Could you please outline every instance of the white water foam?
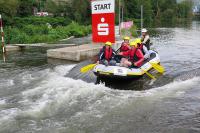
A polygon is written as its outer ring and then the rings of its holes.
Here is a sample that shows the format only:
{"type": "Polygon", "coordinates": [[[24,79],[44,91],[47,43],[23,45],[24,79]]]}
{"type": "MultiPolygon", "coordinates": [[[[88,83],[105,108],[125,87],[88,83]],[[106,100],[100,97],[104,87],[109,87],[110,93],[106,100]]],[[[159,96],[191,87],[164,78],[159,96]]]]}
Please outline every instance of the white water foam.
{"type": "Polygon", "coordinates": [[[200,80],[199,78],[195,78],[185,81],[176,81],[161,87],[155,88],[149,89],[151,90],[139,91],[112,90],[108,88],[103,85],[99,85],[89,84],[80,80],[74,80],[69,78],[61,77],[55,73],[51,73],[46,81],[44,81],[40,87],[29,90],[23,93],[23,96],[29,99],[35,95],[39,95],[42,94],[40,98],[34,103],[31,103],[31,108],[27,111],[29,114],[41,117],[46,113],[46,115],[51,115],[56,114],[59,108],[62,108],[62,106],[71,106],[79,102],[80,99],[84,99],[86,104],[93,100],[96,101],[87,108],[88,111],[95,112],[94,107],[98,109],[97,105],[102,106],[103,103],[109,105],[109,108],[113,108],[127,102],[129,100],[139,97],[139,98],[143,97],[147,97],[151,99],[156,99],[168,97],[174,97],[178,96],[183,95],[185,90],[192,88],[195,85],[199,84],[200,80]]]}
{"type": "Polygon", "coordinates": [[[6,102],[6,100],[5,99],[1,99],[0,97],[0,106],[5,104],[6,102]]]}
{"type": "MultiPolygon", "coordinates": [[[[49,75],[53,81],[53,78],[55,78],[50,76],[53,74],[54,74],[60,77],[60,78],[64,78],[63,75],[64,75],[70,71],[74,66],[75,65],[70,65],[66,66],[62,65],[64,66],[58,66],[53,69],[54,70],[48,69],[47,69],[35,72],[30,71],[26,71],[20,74],[15,77],[12,77],[15,79],[9,80],[11,79],[5,80],[1,80],[0,85],[0,87],[6,88],[9,86],[13,86],[14,84],[14,80],[16,80],[16,82],[20,82],[23,84],[28,84],[32,82],[34,80],[39,78],[44,79],[43,77],[48,78],[49,75]]],[[[6,121],[8,122],[18,115],[28,111],[26,110],[22,110],[15,108],[6,109],[0,108],[0,128],[5,124],[2,124],[6,121]]],[[[31,94],[32,92],[32,96],[43,95],[43,97],[44,99],[46,94],[45,93],[47,90],[48,92],[48,88],[41,88],[44,86],[40,85],[38,87],[31,89],[27,91],[22,92],[22,96],[27,93],[27,95],[31,94]],[[45,90],[44,91],[40,91],[43,90],[45,90]],[[44,93],[45,94],[41,93],[44,92],[44,93]]],[[[35,105],[35,101],[34,103],[31,99],[31,102],[26,96],[22,98],[24,100],[18,101],[18,103],[24,105],[22,106],[27,106],[31,108],[31,106],[35,105]]],[[[7,105],[6,100],[6,96],[3,100],[3,98],[0,99],[0,107],[6,107],[7,105]]],[[[45,84],[49,84],[48,81],[49,80],[40,81],[45,84]]],[[[46,100],[43,101],[45,102],[40,102],[41,105],[50,100],[48,99],[46,100]]],[[[53,83],[52,86],[56,87],[53,83]]],[[[52,87],[46,86],[50,88],[52,87]]]]}
{"type": "Polygon", "coordinates": [[[4,87],[7,87],[14,86],[14,80],[10,79],[7,80],[6,78],[6,80],[2,79],[0,81],[0,89],[4,87]]]}
{"type": "Polygon", "coordinates": [[[127,98],[144,97],[152,97],[156,99],[157,98],[161,98],[177,96],[182,96],[185,92],[186,90],[191,89],[192,89],[192,87],[200,84],[200,77],[194,77],[194,78],[183,81],[175,81],[160,87],[154,88],[148,89],[150,90],[138,91],[132,91],[118,90],[120,98],[121,97],[127,98]]]}
{"type": "Polygon", "coordinates": [[[59,74],[59,75],[64,76],[76,65],[74,64],[70,65],[66,65],[68,66],[65,65],[61,65],[54,68],[54,71],[59,74]]]}
{"type": "Polygon", "coordinates": [[[48,114],[56,113],[57,110],[65,104],[68,104],[68,106],[75,104],[79,101],[77,100],[83,98],[86,98],[86,100],[90,100],[95,99],[97,95],[101,94],[103,90],[108,88],[101,85],[97,85],[85,83],[84,81],[78,80],[74,80],[69,78],[63,77],[61,77],[55,74],[51,73],[50,78],[43,82],[43,85],[35,89],[24,92],[23,95],[25,97],[31,101],[30,97],[32,97],[36,94],[40,95],[42,93],[41,97],[35,102],[35,101],[31,103],[31,105],[30,110],[26,111],[32,114],[32,116],[35,112],[37,116],[41,114],[37,114],[39,113],[50,113],[48,114]]]}

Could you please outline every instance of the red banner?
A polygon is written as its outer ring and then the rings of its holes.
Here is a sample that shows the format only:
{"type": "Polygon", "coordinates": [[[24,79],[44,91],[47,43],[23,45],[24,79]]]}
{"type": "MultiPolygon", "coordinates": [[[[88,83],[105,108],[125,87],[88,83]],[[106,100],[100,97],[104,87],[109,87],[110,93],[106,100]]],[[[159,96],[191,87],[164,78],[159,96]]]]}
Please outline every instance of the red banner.
{"type": "Polygon", "coordinates": [[[107,0],[105,1],[92,1],[91,5],[92,7],[92,38],[93,42],[101,42],[105,43],[105,42],[109,41],[113,43],[115,42],[115,21],[114,4],[114,0],[107,0]]]}

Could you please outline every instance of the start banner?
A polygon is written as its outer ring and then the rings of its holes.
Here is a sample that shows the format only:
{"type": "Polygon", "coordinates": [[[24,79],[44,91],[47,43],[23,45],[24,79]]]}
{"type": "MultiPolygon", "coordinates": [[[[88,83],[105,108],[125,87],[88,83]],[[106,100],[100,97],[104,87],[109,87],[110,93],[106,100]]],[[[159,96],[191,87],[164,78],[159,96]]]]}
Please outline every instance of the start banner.
{"type": "Polygon", "coordinates": [[[105,43],[105,42],[109,41],[113,43],[115,42],[115,0],[93,0],[91,1],[92,17],[92,38],[93,42],[101,42],[105,43]]]}

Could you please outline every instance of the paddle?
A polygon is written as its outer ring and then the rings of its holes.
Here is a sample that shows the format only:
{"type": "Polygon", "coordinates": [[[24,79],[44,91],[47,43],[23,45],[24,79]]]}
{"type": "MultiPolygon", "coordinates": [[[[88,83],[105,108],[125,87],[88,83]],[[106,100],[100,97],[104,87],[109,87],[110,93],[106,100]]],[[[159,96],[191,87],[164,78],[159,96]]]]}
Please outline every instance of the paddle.
{"type": "Polygon", "coordinates": [[[83,73],[85,73],[89,71],[94,68],[97,64],[89,64],[89,65],[82,67],[80,71],[83,73]]]}
{"type": "Polygon", "coordinates": [[[158,64],[154,63],[151,63],[150,61],[150,63],[154,69],[158,71],[158,72],[163,74],[165,70],[166,69],[162,66],[158,64]]]}
{"type": "Polygon", "coordinates": [[[141,68],[140,69],[144,72],[145,72],[146,75],[150,77],[150,78],[155,80],[156,78],[151,74],[145,70],[141,68]]]}

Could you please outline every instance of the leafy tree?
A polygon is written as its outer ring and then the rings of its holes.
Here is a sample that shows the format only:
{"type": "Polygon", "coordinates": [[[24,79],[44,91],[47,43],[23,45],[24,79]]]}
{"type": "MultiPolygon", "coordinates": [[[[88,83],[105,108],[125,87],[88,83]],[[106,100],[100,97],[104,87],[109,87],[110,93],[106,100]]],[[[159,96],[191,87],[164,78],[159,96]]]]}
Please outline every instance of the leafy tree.
{"type": "Polygon", "coordinates": [[[149,24],[153,21],[152,18],[152,14],[153,10],[152,9],[151,0],[124,0],[124,7],[125,11],[124,12],[125,20],[130,19],[140,19],[141,17],[141,5],[143,5],[144,17],[144,23],[148,25],[149,24]]]}
{"type": "Polygon", "coordinates": [[[8,16],[14,16],[16,14],[16,10],[19,4],[19,2],[15,0],[2,0],[0,1],[0,5],[1,9],[0,7],[0,12],[3,13],[8,16]]]}
{"type": "Polygon", "coordinates": [[[50,13],[57,14],[58,14],[59,6],[53,1],[52,0],[48,0],[45,5],[44,10],[50,13]]]}
{"type": "Polygon", "coordinates": [[[90,20],[91,16],[91,13],[90,0],[73,0],[71,3],[71,7],[73,14],[73,20],[78,21],[76,22],[82,23],[86,22],[87,23],[89,19],[89,23],[91,19],[90,20]]]}
{"type": "Polygon", "coordinates": [[[178,3],[177,8],[177,17],[180,18],[191,18],[192,14],[192,5],[191,1],[183,1],[180,3],[178,3]]]}
{"type": "Polygon", "coordinates": [[[32,0],[18,0],[19,2],[19,6],[17,10],[17,15],[23,17],[33,15],[33,13],[34,1],[32,0]]]}
{"type": "Polygon", "coordinates": [[[16,0],[0,0],[0,12],[2,15],[5,23],[7,24],[11,24],[12,22],[13,17],[16,15],[18,6],[19,6],[19,2],[16,0]]]}

